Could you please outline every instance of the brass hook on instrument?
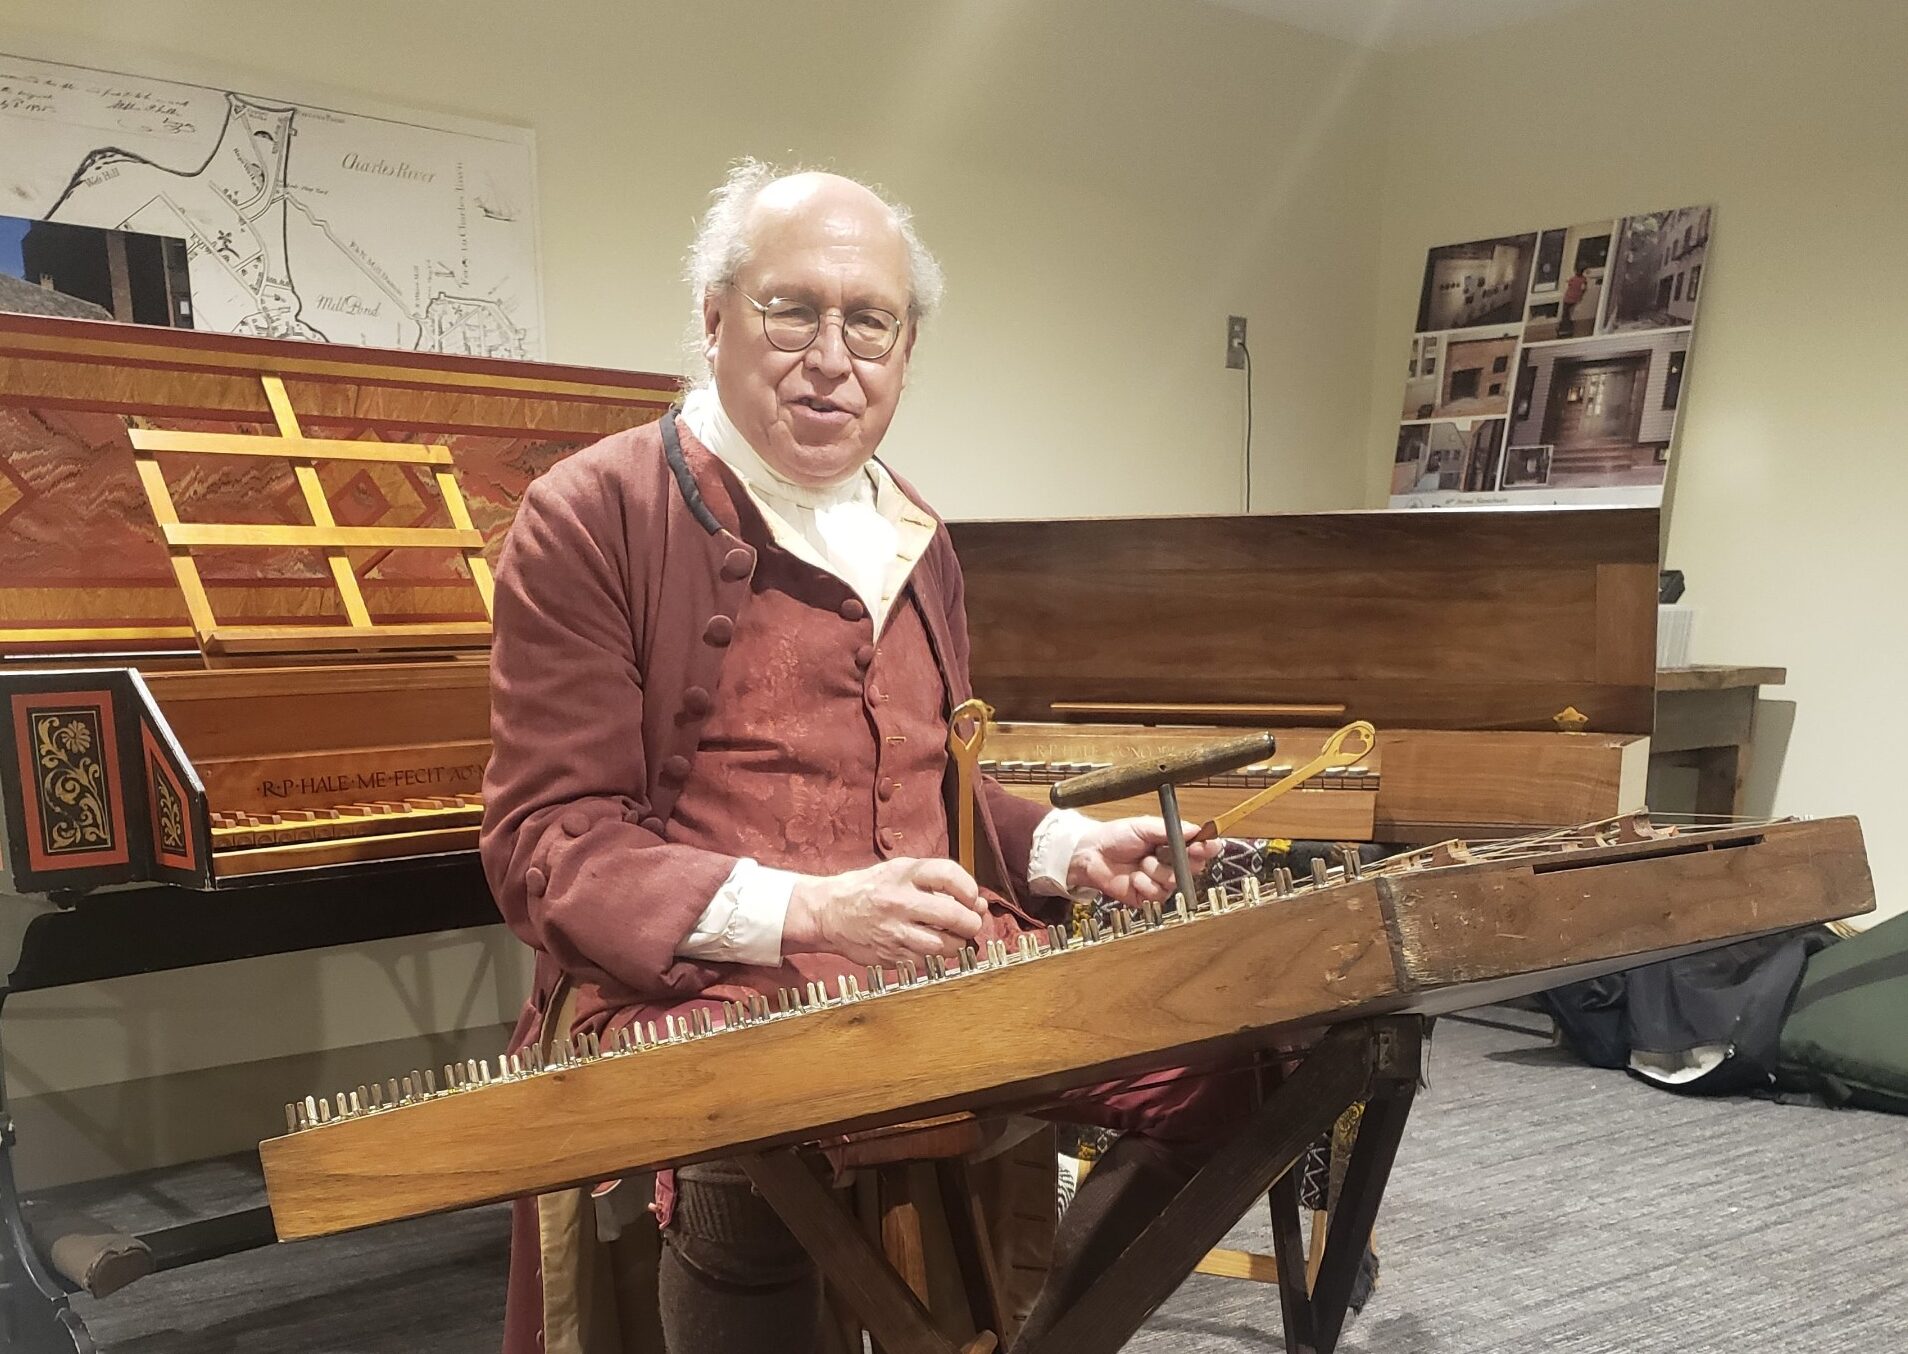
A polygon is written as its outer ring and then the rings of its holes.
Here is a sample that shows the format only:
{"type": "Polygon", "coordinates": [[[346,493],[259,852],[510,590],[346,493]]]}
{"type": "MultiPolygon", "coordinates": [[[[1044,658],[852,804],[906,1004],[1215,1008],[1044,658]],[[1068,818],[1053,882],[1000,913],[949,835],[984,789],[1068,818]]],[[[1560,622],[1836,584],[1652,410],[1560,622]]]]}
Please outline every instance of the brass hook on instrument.
{"type": "Polygon", "coordinates": [[[976,868],[975,783],[981,750],[995,710],[977,698],[972,698],[959,705],[950,716],[947,746],[955,765],[957,806],[956,859],[971,876],[976,868]],[[961,734],[962,722],[972,720],[972,734],[961,734]]]}
{"type": "Polygon", "coordinates": [[[948,748],[950,754],[957,757],[968,756],[978,762],[978,755],[985,740],[987,729],[995,713],[994,709],[978,698],[971,698],[956,708],[950,717],[948,748]],[[962,721],[972,720],[974,725],[972,734],[964,737],[960,732],[962,721]]]}
{"type": "Polygon", "coordinates": [[[1352,766],[1374,751],[1376,739],[1375,728],[1369,721],[1355,721],[1335,731],[1325,739],[1318,756],[1225,812],[1205,822],[1189,840],[1208,840],[1221,836],[1244,817],[1323,771],[1352,766]]]}

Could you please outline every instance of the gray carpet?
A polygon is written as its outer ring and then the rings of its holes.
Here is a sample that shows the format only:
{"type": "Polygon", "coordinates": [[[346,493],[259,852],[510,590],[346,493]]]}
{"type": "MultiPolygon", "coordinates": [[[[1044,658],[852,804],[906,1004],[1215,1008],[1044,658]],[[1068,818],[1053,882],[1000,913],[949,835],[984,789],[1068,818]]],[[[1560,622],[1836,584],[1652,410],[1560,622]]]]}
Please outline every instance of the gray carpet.
{"type": "MultiPolygon", "coordinates": [[[[1582,1354],[1896,1351],[1908,1348],[1908,1120],[1863,1112],[1682,1099],[1582,1065],[1549,1047],[1539,1017],[1498,1009],[1440,1023],[1431,1057],[1431,1090],[1420,1099],[1378,1227],[1383,1274],[1376,1297],[1339,1346],[1349,1354],[1482,1354],[1543,1349],[1582,1354]]],[[[153,1277],[84,1310],[106,1354],[439,1354],[494,1350],[500,1321],[506,1217],[490,1208],[349,1237],[254,1252],[153,1277]]],[[[1256,1284],[1194,1276],[1129,1347],[1136,1354],[1229,1354],[1280,1349],[1275,1291],[1256,1284]]],[[[246,1180],[226,1166],[139,1182],[127,1198],[150,1219],[245,1192],[246,1180]]],[[[1269,1233],[1257,1215],[1236,1229],[1232,1245],[1270,1252],[1269,1233]]]]}

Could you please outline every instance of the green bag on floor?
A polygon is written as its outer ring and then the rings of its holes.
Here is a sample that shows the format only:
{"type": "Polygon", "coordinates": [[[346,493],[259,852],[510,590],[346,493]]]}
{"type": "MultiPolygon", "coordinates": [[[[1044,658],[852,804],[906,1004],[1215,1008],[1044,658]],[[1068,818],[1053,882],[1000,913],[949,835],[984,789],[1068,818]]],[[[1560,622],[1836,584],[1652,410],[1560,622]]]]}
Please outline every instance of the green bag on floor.
{"type": "Polygon", "coordinates": [[[1903,914],[1813,955],[1782,1031],[1780,1085],[1820,1095],[1830,1103],[1908,1114],[1908,914],[1903,914]]]}

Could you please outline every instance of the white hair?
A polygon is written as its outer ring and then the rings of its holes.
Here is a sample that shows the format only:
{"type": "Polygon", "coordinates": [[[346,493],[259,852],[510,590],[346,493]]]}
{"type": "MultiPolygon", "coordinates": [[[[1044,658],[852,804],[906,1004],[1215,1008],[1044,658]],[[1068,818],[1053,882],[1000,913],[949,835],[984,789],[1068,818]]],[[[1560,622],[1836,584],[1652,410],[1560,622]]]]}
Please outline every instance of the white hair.
{"type": "MultiPolygon", "coordinates": [[[[711,206],[699,224],[686,261],[685,276],[691,287],[694,306],[688,353],[691,381],[708,379],[702,308],[708,296],[731,283],[749,256],[751,242],[745,229],[749,211],[763,190],[778,180],[805,171],[799,168],[788,170],[749,157],[736,162],[711,197],[711,206]]],[[[885,205],[902,237],[908,257],[910,294],[909,317],[919,324],[939,307],[945,287],[942,267],[916,233],[910,210],[869,185],[861,184],[885,205]]]]}

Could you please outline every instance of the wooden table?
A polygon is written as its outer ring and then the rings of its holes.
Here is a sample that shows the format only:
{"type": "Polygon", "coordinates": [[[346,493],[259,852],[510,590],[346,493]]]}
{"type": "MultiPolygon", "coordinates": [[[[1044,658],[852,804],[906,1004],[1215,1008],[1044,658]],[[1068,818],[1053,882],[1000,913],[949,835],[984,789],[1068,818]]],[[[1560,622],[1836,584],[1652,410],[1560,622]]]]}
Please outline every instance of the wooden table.
{"type": "Polygon", "coordinates": [[[1656,721],[1650,756],[1680,765],[1692,766],[1697,771],[1696,814],[1740,817],[1760,687],[1786,683],[1786,669],[1778,667],[1716,665],[1661,669],[1657,675],[1656,721]]]}

